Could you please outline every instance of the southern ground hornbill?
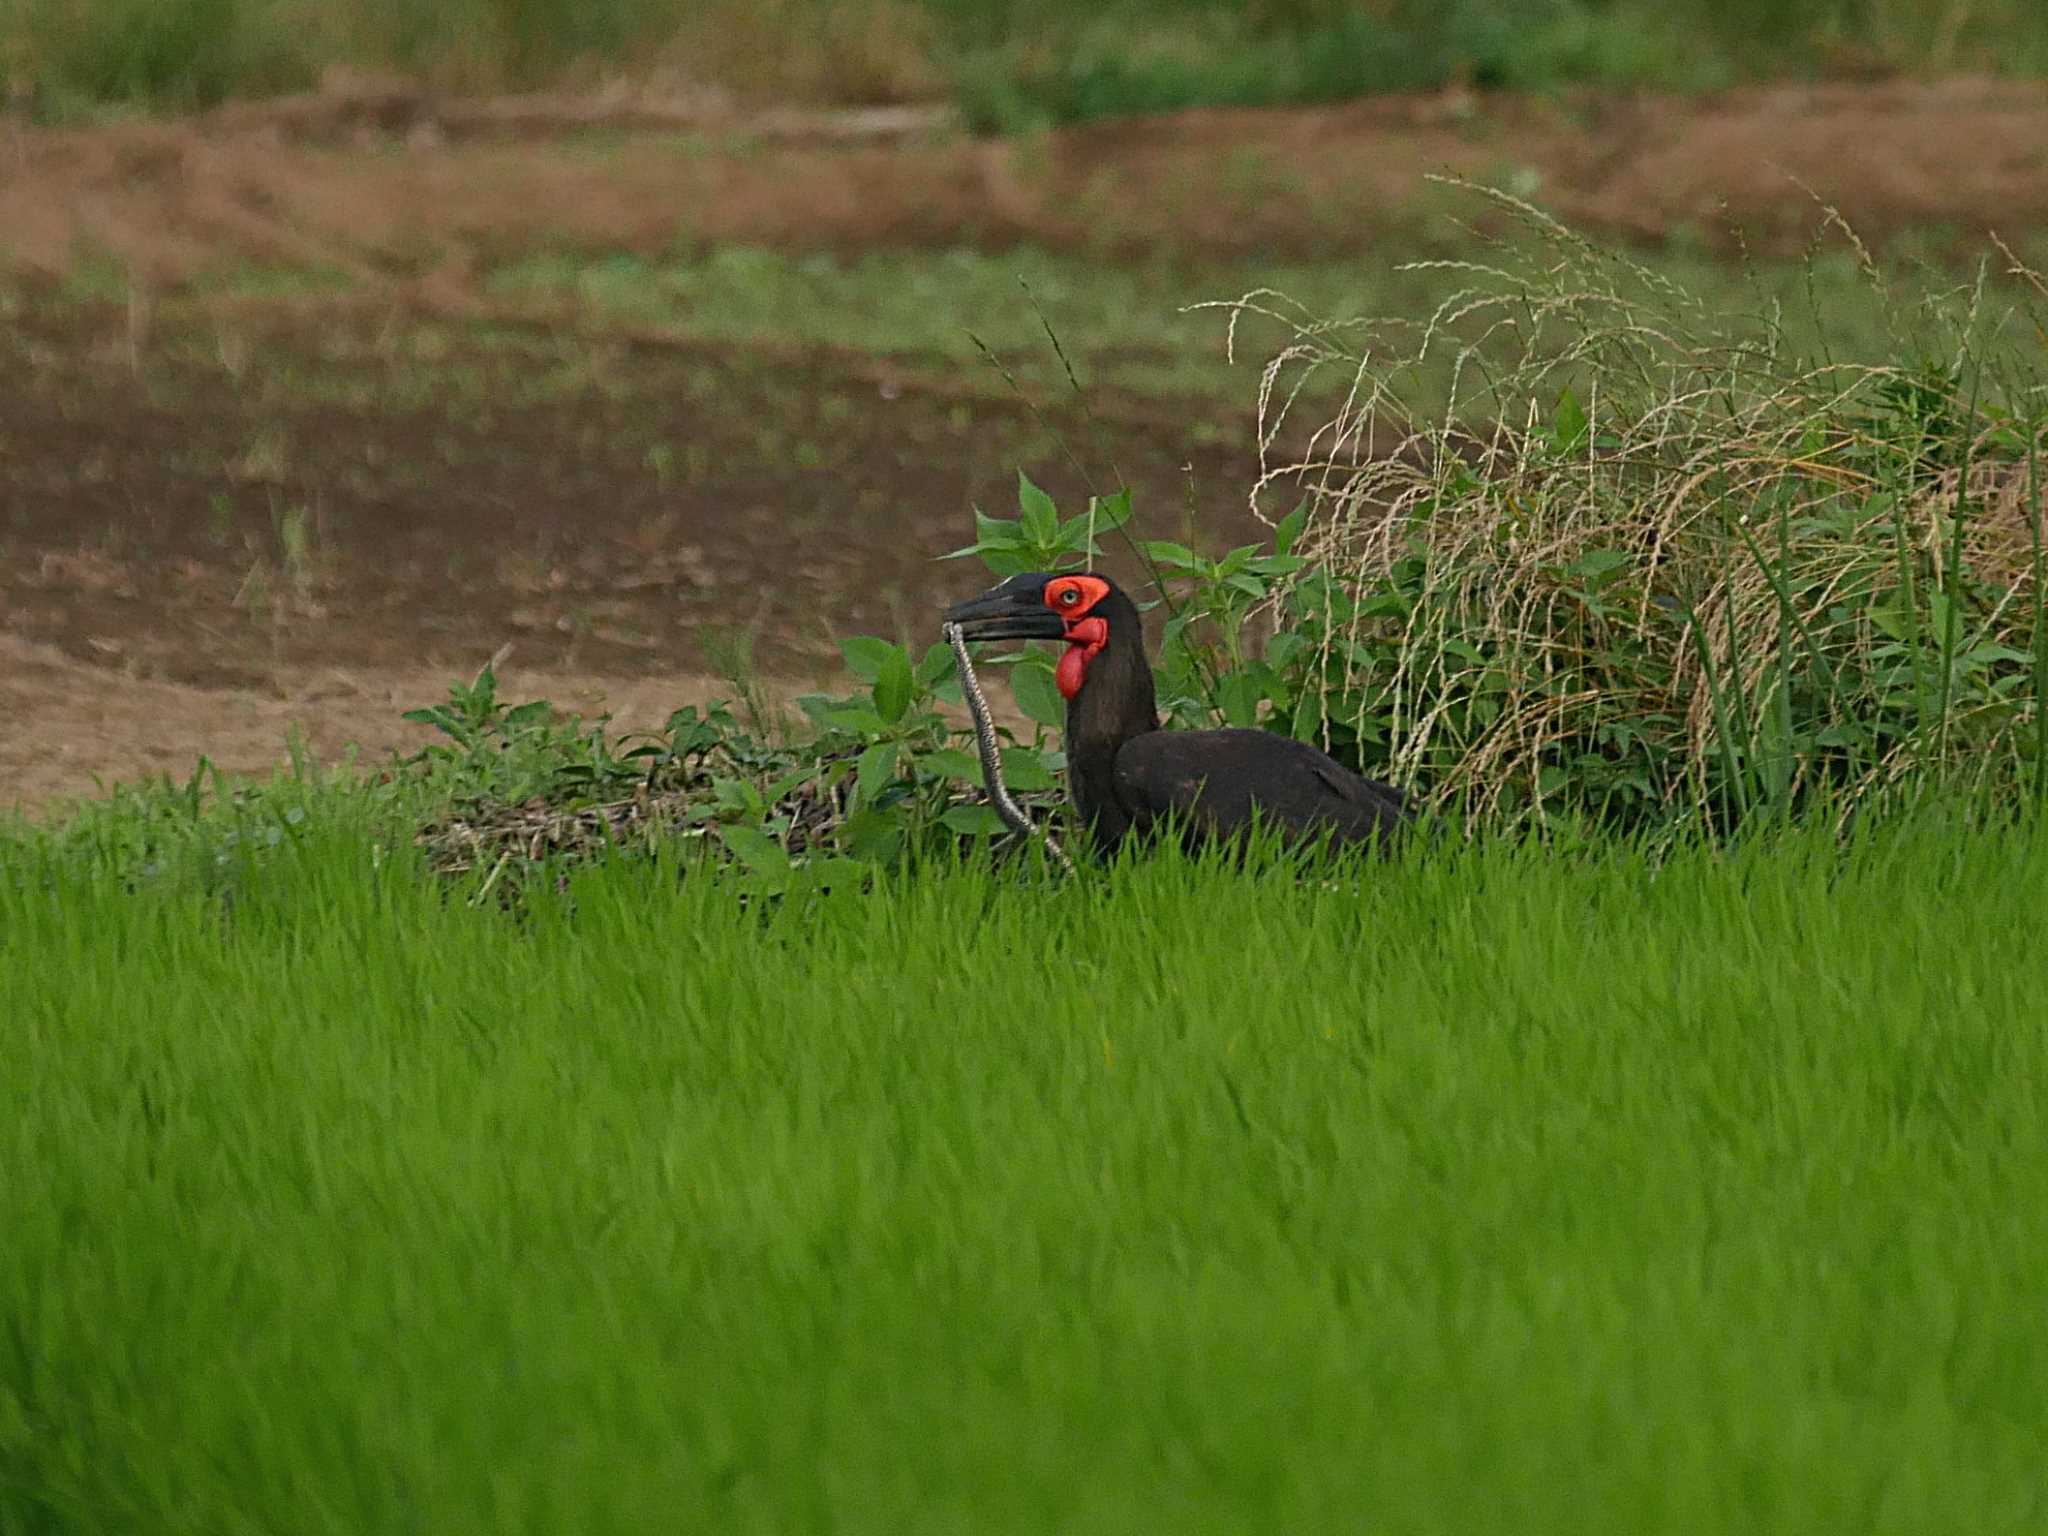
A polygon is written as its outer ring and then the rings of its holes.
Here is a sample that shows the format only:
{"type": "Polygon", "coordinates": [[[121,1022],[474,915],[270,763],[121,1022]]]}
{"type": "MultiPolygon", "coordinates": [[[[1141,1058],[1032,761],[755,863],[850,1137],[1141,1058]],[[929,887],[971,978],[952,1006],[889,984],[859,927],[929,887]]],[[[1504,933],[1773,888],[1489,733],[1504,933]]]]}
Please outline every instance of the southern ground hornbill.
{"type": "Polygon", "coordinates": [[[1112,853],[1130,833],[1147,834],[1163,822],[1176,821],[1189,839],[1228,837],[1258,822],[1293,840],[1327,834],[1333,843],[1386,842],[1410,817],[1398,789],[1361,777],[1306,743],[1258,729],[1161,730],[1138,608],[1118,586],[1100,575],[1028,573],[1015,576],[948,611],[944,618],[970,640],[1053,639],[1066,643],[1055,676],[1067,704],[1065,741],[1070,795],[1099,852],[1112,853]]]}

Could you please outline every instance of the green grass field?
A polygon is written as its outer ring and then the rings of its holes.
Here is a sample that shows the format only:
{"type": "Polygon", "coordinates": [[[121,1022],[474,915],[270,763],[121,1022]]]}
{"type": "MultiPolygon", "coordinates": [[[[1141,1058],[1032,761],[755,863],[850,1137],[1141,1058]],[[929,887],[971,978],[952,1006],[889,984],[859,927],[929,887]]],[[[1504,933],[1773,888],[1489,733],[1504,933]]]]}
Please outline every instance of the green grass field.
{"type": "Polygon", "coordinates": [[[722,884],[617,861],[516,919],[453,901],[357,817],[316,798],[268,852],[194,846],[134,893],[78,861],[79,834],[27,834],[0,849],[0,1531],[1258,1531],[2038,1531],[2048,1485],[2048,1028],[2036,960],[2048,938],[2048,855],[2026,836],[1931,827],[1865,835],[1844,857],[1804,833],[1729,853],[1571,855],[1503,845],[1418,858],[1338,891],[1164,859],[1054,890],[944,870],[749,914],[722,884]]]}

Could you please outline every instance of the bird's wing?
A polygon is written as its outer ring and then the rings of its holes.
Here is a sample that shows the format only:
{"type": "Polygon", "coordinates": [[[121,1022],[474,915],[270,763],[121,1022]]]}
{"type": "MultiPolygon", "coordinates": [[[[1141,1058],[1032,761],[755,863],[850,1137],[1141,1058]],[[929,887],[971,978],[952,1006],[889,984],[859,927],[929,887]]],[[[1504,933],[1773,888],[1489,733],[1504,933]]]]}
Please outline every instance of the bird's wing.
{"type": "Polygon", "coordinates": [[[1342,841],[1392,831],[1407,815],[1399,792],[1352,774],[1309,745],[1261,730],[1154,731],[1131,739],[1117,753],[1114,774],[1115,794],[1135,825],[1142,827],[1171,816],[1184,820],[1200,833],[1231,832],[1248,824],[1255,817],[1297,831],[1328,831],[1342,841]]]}
{"type": "Polygon", "coordinates": [[[1311,767],[1327,788],[1346,799],[1365,806],[1389,809],[1397,815],[1406,815],[1409,809],[1408,796],[1398,787],[1354,774],[1318,752],[1311,767]]]}

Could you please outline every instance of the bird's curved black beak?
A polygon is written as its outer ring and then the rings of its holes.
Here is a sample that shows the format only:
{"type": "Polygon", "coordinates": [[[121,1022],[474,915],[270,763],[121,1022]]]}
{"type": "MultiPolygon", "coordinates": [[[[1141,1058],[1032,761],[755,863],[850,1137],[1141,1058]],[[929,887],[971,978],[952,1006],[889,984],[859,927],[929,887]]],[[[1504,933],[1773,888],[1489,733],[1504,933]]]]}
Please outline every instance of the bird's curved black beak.
{"type": "Polygon", "coordinates": [[[959,625],[967,640],[1058,639],[1065,635],[1064,621],[1043,605],[1044,580],[1028,586],[1017,585],[1015,578],[946,610],[944,622],[959,625]]]}

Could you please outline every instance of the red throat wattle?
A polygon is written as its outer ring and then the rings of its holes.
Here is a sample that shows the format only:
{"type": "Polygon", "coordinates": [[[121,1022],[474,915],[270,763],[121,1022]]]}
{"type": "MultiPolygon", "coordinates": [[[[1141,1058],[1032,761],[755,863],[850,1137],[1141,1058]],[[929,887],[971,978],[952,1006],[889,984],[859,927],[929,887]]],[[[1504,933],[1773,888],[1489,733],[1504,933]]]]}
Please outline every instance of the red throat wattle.
{"type": "Polygon", "coordinates": [[[1043,602],[1062,619],[1067,649],[1056,666],[1056,682],[1063,696],[1071,703],[1083,687],[1089,662],[1106,646],[1109,632],[1106,619],[1086,616],[1111,592],[1106,580],[1091,574],[1071,574],[1051,579],[1044,588],[1043,602]]]}
{"type": "Polygon", "coordinates": [[[1108,636],[1108,622],[1100,618],[1082,618],[1067,625],[1065,641],[1068,648],[1059,660],[1056,670],[1056,682],[1061,694],[1071,702],[1085,684],[1087,664],[1106,646],[1108,636]]]}

